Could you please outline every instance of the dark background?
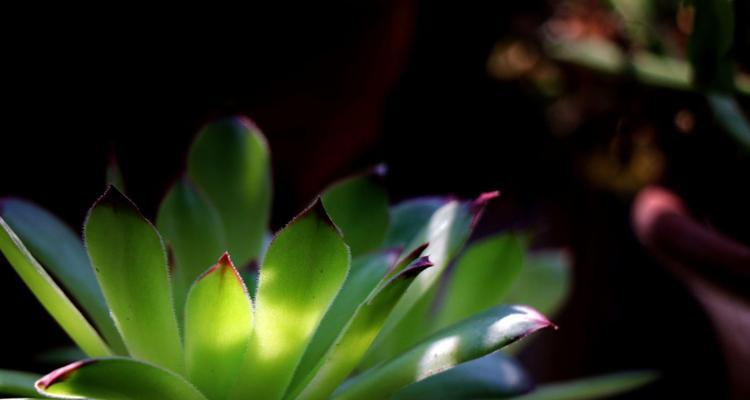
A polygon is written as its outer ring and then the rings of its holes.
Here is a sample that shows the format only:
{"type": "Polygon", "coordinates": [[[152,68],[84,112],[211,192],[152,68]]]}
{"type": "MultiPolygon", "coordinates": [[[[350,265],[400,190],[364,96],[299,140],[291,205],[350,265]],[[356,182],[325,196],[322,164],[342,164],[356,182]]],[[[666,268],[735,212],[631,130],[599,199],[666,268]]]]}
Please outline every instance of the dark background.
{"type": "MultiPolygon", "coordinates": [[[[561,136],[547,113],[548,104],[520,80],[496,80],[487,73],[487,61],[497,41],[509,38],[535,39],[541,25],[553,14],[556,2],[417,2],[392,0],[353,6],[298,6],[210,12],[189,19],[178,16],[180,9],[163,14],[104,11],[92,17],[27,14],[3,41],[2,128],[0,135],[0,195],[22,196],[41,204],[78,228],[88,208],[104,188],[104,167],[112,151],[119,157],[130,196],[152,218],[161,197],[180,172],[187,147],[200,126],[213,117],[240,112],[253,118],[268,136],[272,148],[275,185],[273,227],[284,224],[330,181],[381,161],[389,165],[388,187],[394,201],[415,195],[453,193],[466,197],[497,188],[504,195],[491,206],[477,234],[510,227],[534,229],[537,245],[569,246],[575,258],[574,294],[557,321],[560,331],[542,333],[521,357],[539,381],[546,382],[634,368],[662,370],[663,379],[629,398],[722,398],[727,394],[723,362],[709,321],[690,294],[637,243],[628,220],[633,193],[592,182],[584,170],[588,157],[620,140],[646,121],[654,133],[653,141],[666,160],[662,172],[646,183],[660,182],[686,195],[690,208],[704,221],[749,243],[748,158],[709,121],[700,117],[690,136],[678,133],[673,122],[675,113],[685,107],[699,116],[707,114],[702,97],[637,86],[626,80],[603,79],[566,66],[561,69],[570,91],[593,92],[603,105],[568,133],[561,136]]],[[[4,313],[0,367],[46,370],[30,355],[68,342],[3,259],[0,263],[0,294],[4,313]]],[[[616,161],[631,158],[627,145],[616,151],[616,161]]]]}

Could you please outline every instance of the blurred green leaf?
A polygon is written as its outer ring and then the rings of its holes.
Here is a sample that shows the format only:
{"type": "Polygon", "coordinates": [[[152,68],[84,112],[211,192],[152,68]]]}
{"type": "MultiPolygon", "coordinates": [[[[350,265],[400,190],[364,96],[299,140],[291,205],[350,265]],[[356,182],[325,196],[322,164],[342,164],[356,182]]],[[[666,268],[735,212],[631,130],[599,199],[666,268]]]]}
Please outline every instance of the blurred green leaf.
{"type": "Polygon", "coordinates": [[[171,274],[175,309],[178,321],[182,321],[185,302],[188,290],[197,277],[201,275],[227,248],[220,217],[217,211],[185,176],[173,186],[161,204],[157,218],[157,226],[167,244],[171,250],[172,259],[171,274]]]}
{"type": "Polygon", "coordinates": [[[659,377],[657,373],[650,371],[635,371],[631,372],[624,372],[566,382],[540,385],[535,390],[528,394],[511,398],[514,400],[589,400],[607,398],[623,393],[628,392],[652,382],[659,377]]]}
{"type": "Polygon", "coordinates": [[[218,211],[221,218],[229,251],[233,256],[236,263],[241,267],[255,258],[257,262],[262,249],[264,236],[268,227],[271,203],[271,180],[270,157],[267,143],[261,132],[250,120],[240,117],[219,120],[208,125],[202,130],[192,146],[188,158],[188,174],[204,192],[218,211]]]}
{"type": "Polygon", "coordinates": [[[389,223],[388,199],[383,184],[383,166],[378,166],[363,174],[347,178],[335,183],[325,190],[322,196],[323,204],[334,222],[342,231],[346,243],[350,246],[353,258],[377,248],[383,243],[389,223]]]}
{"type": "Polygon", "coordinates": [[[35,381],[41,377],[36,374],[25,372],[0,369],[0,394],[15,396],[33,397],[38,395],[34,387],[35,381]]]}
{"type": "Polygon", "coordinates": [[[437,328],[442,328],[464,319],[474,314],[500,304],[522,270],[524,259],[525,239],[515,234],[499,234],[472,244],[458,260],[447,288],[437,320],[437,328]]]}
{"type": "Polygon", "coordinates": [[[385,247],[404,247],[412,242],[417,235],[422,231],[427,224],[434,213],[448,202],[449,198],[435,197],[424,197],[404,201],[390,208],[390,224],[386,236],[384,244],[385,247]]]}
{"type": "Polygon", "coordinates": [[[334,343],[338,336],[354,315],[359,306],[376,289],[388,270],[395,261],[397,254],[391,250],[385,250],[380,252],[368,254],[354,259],[349,273],[341,289],[320,323],[304,353],[290,386],[293,390],[299,387],[300,383],[311,371],[334,343]]]}
{"type": "Polygon", "coordinates": [[[36,358],[36,360],[42,363],[55,366],[64,365],[82,359],[87,358],[85,353],[75,346],[65,346],[56,348],[40,353],[36,358]]]}
{"type": "Polygon", "coordinates": [[[113,187],[109,187],[102,197],[96,202],[90,211],[84,226],[84,239],[95,272],[116,324],[131,355],[136,358],[148,361],[180,373],[184,373],[184,363],[182,347],[174,311],[164,249],[161,239],[155,228],[140,213],[133,203],[113,187]]]}
{"type": "Polygon", "coordinates": [[[493,308],[436,333],[398,356],[373,368],[354,378],[335,393],[334,398],[339,400],[352,399],[362,400],[387,398],[409,384],[420,381],[461,363],[481,357],[540,329],[551,326],[550,322],[534,310],[521,306],[504,306],[493,308]]]}
{"type": "Polygon", "coordinates": [[[359,305],[350,321],[341,332],[335,342],[309,373],[309,379],[304,384],[304,388],[299,395],[294,395],[288,398],[314,400],[328,397],[345,378],[350,374],[367,350],[393,307],[414,279],[423,271],[432,265],[429,261],[420,259],[391,279],[359,305]]]}
{"type": "Polygon", "coordinates": [[[491,399],[506,398],[528,392],[533,388],[533,383],[521,365],[515,359],[497,352],[462,364],[405,387],[394,394],[390,399],[395,400],[460,400],[491,399]]]}
{"type": "Polygon", "coordinates": [[[497,193],[487,193],[472,201],[464,201],[452,200],[433,213],[425,227],[412,240],[410,244],[405,247],[407,251],[418,248],[425,243],[429,243],[423,253],[434,263],[434,267],[421,274],[402,297],[389,317],[380,334],[366,356],[363,365],[367,367],[406,350],[430,332],[426,322],[427,314],[434,299],[438,280],[452,258],[464,244],[470,235],[488,200],[495,197],[497,193]]]}
{"type": "Polygon", "coordinates": [[[234,394],[233,398],[242,399],[250,397],[270,400],[282,398],[312,336],[341,287],[349,270],[350,257],[348,248],[340,234],[327,215],[319,198],[313,205],[298,216],[275,237],[269,248],[260,271],[259,287],[256,296],[255,328],[234,394]]]}
{"type": "Polygon", "coordinates": [[[544,315],[555,315],[563,305],[570,291],[571,282],[570,259],[567,253],[563,250],[546,250],[527,254],[524,266],[507,295],[502,301],[506,303],[513,303],[524,304],[534,308],[544,315]]]}
{"type": "Polygon", "coordinates": [[[104,358],[77,362],[56,370],[37,381],[36,386],[40,393],[57,398],[107,400],[137,399],[148,400],[207,400],[198,390],[176,373],[154,365],[127,358],[104,358]]]}
{"type": "Polygon", "coordinates": [[[734,70],[731,52],[734,36],[734,0],[689,0],[695,9],[693,26],[688,45],[689,58],[693,68],[693,84],[701,90],[731,93],[734,89],[734,70]]]}
{"type": "Polygon", "coordinates": [[[189,292],[185,309],[185,352],[188,377],[204,394],[213,399],[225,399],[238,373],[251,335],[253,319],[252,303],[241,277],[231,262],[229,256],[226,252],[216,265],[199,277],[189,292]]]}
{"type": "Polygon", "coordinates": [[[58,285],[54,281],[31,254],[4,219],[0,218],[0,250],[30,290],[49,313],[78,346],[91,357],[111,355],[111,351],[104,341],[58,285]]]}
{"type": "Polygon", "coordinates": [[[18,199],[7,198],[0,201],[0,214],[27,247],[31,253],[55,278],[66,290],[88,316],[114,351],[118,354],[126,354],[126,349],[110,315],[106,302],[102,294],[80,237],[62,221],[44,209],[32,203],[18,199]]]}
{"type": "Polygon", "coordinates": [[[744,115],[737,102],[732,96],[714,93],[707,96],[709,105],[715,117],[719,124],[747,149],[750,150],[750,124],[744,115]]]}

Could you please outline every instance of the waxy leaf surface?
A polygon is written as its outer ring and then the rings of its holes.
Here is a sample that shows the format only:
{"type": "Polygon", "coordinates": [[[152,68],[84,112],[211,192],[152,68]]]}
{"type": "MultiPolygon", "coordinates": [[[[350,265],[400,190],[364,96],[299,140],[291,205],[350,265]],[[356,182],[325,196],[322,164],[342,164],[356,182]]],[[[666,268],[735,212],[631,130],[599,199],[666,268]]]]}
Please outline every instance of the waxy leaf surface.
{"type": "Polygon", "coordinates": [[[186,364],[189,380],[211,399],[224,399],[237,376],[241,364],[249,341],[253,323],[252,303],[239,273],[232,264],[227,253],[218,262],[195,282],[189,293],[185,310],[185,342],[186,364]]]}
{"type": "Polygon", "coordinates": [[[408,384],[420,381],[464,362],[479,358],[540,329],[553,325],[535,310],[522,306],[502,306],[493,308],[434,334],[403,353],[366,371],[343,386],[335,393],[334,399],[376,399],[387,398],[408,384]]]}
{"type": "Polygon", "coordinates": [[[36,388],[41,394],[55,398],[72,399],[115,400],[133,399],[144,400],[206,400],[205,396],[178,374],[151,364],[127,358],[101,358],[73,363],[52,372],[36,382],[36,388]]]}
{"type": "Polygon", "coordinates": [[[188,160],[188,174],[205,193],[220,215],[225,233],[229,251],[240,268],[252,260],[257,260],[261,252],[264,236],[268,227],[271,203],[271,175],[269,150],[265,139],[260,131],[250,120],[240,117],[232,117],[219,120],[208,125],[200,132],[189,153],[188,160]]]}
{"type": "Polygon", "coordinates": [[[314,332],[342,285],[348,273],[350,260],[349,251],[340,234],[327,215],[318,199],[314,204],[281,230],[271,243],[260,271],[259,284],[256,296],[255,326],[239,380],[233,393],[235,399],[255,398],[272,400],[281,398],[289,385],[295,370],[314,332]]]}
{"type": "Polygon", "coordinates": [[[84,237],[88,253],[104,295],[130,354],[135,358],[145,360],[180,373],[184,373],[184,362],[181,341],[176,321],[163,244],[157,231],[140,213],[133,203],[113,187],[109,187],[102,197],[98,200],[90,211],[85,224],[84,237]]]}

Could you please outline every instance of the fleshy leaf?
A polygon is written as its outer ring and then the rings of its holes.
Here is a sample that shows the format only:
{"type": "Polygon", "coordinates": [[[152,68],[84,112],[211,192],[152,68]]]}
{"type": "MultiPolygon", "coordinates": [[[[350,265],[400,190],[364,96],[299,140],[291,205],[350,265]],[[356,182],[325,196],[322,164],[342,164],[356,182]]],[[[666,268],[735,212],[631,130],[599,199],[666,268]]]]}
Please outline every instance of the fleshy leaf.
{"type": "Polygon", "coordinates": [[[56,370],[47,375],[36,382],[37,391],[44,395],[56,398],[71,399],[119,400],[125,399],[162,400],[206,400],[205,396],[178,374],[151,364],[128,358],[102,358],[76,362],[56,370]]]}
{"type": "Polygon", "coordinates": [[[78,346],[91,357],[111,355],[111,351],[104,341],[58,285],[54,281],[31,254],[18,237],[2,218],[0,218],[0,250],[33,294],[56,321],[78,346]]]}
{"type": "Polygon", "coordinates": [[[7,198],[0,201],[0,214],[28,248],[31,253],[44,267],[66,290],[88,316],[114,351],[119,354],[125,354],[125,347],[111,317],[80,237],[63,222],[46,210],[32,203],[19,199],[7,198]]]}
{"type": "Polygon", "coordinates": [[[429,243],[423,253],[434,263],[434,267],[419,276],[400,300],[386,322],[381,332],[365,358],[364,365],[370,366],[389,358],[412,346],[429,333],[427,315],[437,291],[437,283],[452,258],[468,239],[487,202],[498,195],[497,191],[484,194],[472,201],[464,201],[452,200],[436,211],[422,231],[413,238],[411,243],[405,247],[407,252],[417,249],[425,243],[429,243]]]}
{"type": "Polygon", "coordinates": [[[264,236],[268,227],[271,203],[271,175],[269,150],[265,139],[260,131],[249,119],[241,117],[230,117],[208,124],[199,134],[191,148],[188,158],[188,174],[205,193],[218,212],[221,218],[229,250],[238,266],[243,266],[253,259],[257,260],[262,248],[264,236]]]}
{"type": "Polygon", "coordinates": [[[394,250],[386,250],[379,252],[361,256],[353,260],[351,269],[340,291],[323,318],[308,346],[301,360],[291,384],[290,389],[295,390],[303,379],[305,379],[335,341],[342,330],[352,318],[359,305],[376,289],[388,270],[394,262],[397,254],[394,250]]]}
{"type": "Polygon", "coordinates": [[[522,269],[524,256],[524,240],[516,234],[500,234],[472,244],[458,260],[446,291],[437,321],[437,327],[441,328],[452,324],[479,312],[500,304],[512,286],[522,269]]]}
{"type": "Polygon", "coordinates": [[[451,199],[439,197],[426,197],[414,199],[406,200],[390,208],[390,224],[385,239],[384,246],[389,247],[403,247],[411,243],[414,239],[424,228],[429,223],[430,219],[435,212],[447,203],[451,199]]]}
{"type": "Polygon", "coordinates": [[[300,394],[289,398],[314,400],[328,397],[345,378],[350,374],[367,350],[374,339],[391,310],[414,279],[423,271],[432,265],[429,260],[420,260],[403,270],[375,292],[358,307],[350,321],[341,332],[335,342],[309,373],[310,379],[304,383],[304,388],[300,394]]]}
{"type": "Polygon", "coordinates": [[[272,400],[282,398],[292,378],[294,371],[323,316],[342,286],[349,269],[350,258],[349,251],[340,234],[327,215],[319,198],[313,205],[298,216],[275,237],[269,248],[260,271],[259,285],[256,298],[255,326],[245,360],[241,369],[244,373],[239,379],[234,392],[234,398],[241,399],[249,397],[272,400]]]}
{"type": "Polygon", "coordinates": [[[38,374],[36,374],[25,372],[0,369],[0,394],[16,396],[33,397],[38,395],[34,387],[35,381],[40,378],[38,374]]]}
{"type": "Polygon", "coordinates": [[[341,229],[345,241],[350,247],[353,257],[360,255],[377,248],[383,243],[389,222],[388,199],[383,184],[384,166],[373,167],[368,173],[347,178],[335,183],[325,190],[322,196],[322,200],[332,220],[341,229]]]}
{"type": "Polygon", "coordinates": [[[229,256],[226,252],[219,261],[195,282],[189,293],[185,310],[185,344],[186,366],[189,379],[210,399],[225,399],[233,383],[247,348],[252,328],[252,304],[242,279],[230,260],[229,256]]]}
{"type": "Polygon", "coordinates": [[[354,378],[335,393],[334,399],[376,399],[387,398],[405,386],[422,380],[467,361],[481,357],[543,328],[555,326],[535,310],[522,306],[502,306],[493,308],[434,334],[405,352],[388,361],[382,363],[354,378]]]}
{"type": "Polygon", "coordinates": [[[559,383],[554,383],[541,385],[530,393],[522,396],[512,397],[513,400],[590,400],[607,398],[631,391],[652,382],[658,378],[658,374],[652,371],[629,371],[559,383]]]}
{"type": "Polygon", "coordinates": [[[420,400],[424,399],[437,400],[453,400],[494,399],[516,396],[530,391],[534,387],[531,379],[517,360],[497,352],[462,364],[405,387],[394,394],[390,399],[395,400],[420,400]]]}
{"type": "Polygon", "coordinates": [[[136,358],[148,361],[180,373],[184,373],[184,362],[181,342],[175,317],[163,243],[157,231],[140,213],[133,203],[113,187],[109,187],[89,212],[84,228],[84,238],[91,262],[116,324],[131,355],[136,358]]]}
{"type": "Polygon", "coordinates": [[[564,250],[546,250],[527,254],[524,266],[507,295],[502,301],[508,303],[525,304],[535,308],[545,315],[553,315],[562,307],[570,289],[570,258],[564,250]]]}
{"type": "Polygon", "coordinates": [[[195,279],[203,273],[226,249],[226,243],[221,220],[217,211],[202,194],[198,192],[191,182],[185,177],[176,183],[169,192],[161,204],[157,219],[157,227],[170,247],[172,258],[172,279],[175,309],[178,320],[182,321],[184,306],[187,293],[195,279]]]}

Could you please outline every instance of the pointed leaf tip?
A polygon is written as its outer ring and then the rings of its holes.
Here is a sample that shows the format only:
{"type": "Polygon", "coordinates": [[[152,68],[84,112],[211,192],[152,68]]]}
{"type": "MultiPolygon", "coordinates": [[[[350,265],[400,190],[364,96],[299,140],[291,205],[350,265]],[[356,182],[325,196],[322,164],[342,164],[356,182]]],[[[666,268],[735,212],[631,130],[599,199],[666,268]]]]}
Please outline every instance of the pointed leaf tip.
{"type": "Polygon", "coordinates": [[[218,264],[223,265],[230,266],[234,266],[232,262],[231,258],[228,252],[225,251],[218,261],[218,264]]]}
{"type": "Polygon", "coordinates": [[[66,379],[67,376],[84,366],[95,362],[95,360],[84,360],[80,361],[77,361],[57,369],[37,380],[34,385],[37,391],[46,391],[49,387],[58,382],[66,379]]]}
{"type": "Polygon", "coordinates": [[[296,217],[294,219],[292,223],[297,220],[305,217],[309,215],[313,215],[320,221],[334,228],[337,233],[340,237],[343,237],[342,231],[338,228],[330,217],[323,204],[322,198],[318,196],[311,204],[296,217]]]}
{"type": "Polygon", "coordinates": [[[470,207],[470,211],[473,215],[471,222],[471,227],[475,227],[479,221],[482,215],[485,208],[490,201],[500,196],[500,191],[496,191],[486,192],[481,194],[472,202],[470,207]]]}
{"type": "Polygon", "coordinates": [[[397,276],[400,276],[406,278],[411,277],[417,275],[427,268],[434,266],[427,256],[419,258],[413,262],[397,276]]]}

